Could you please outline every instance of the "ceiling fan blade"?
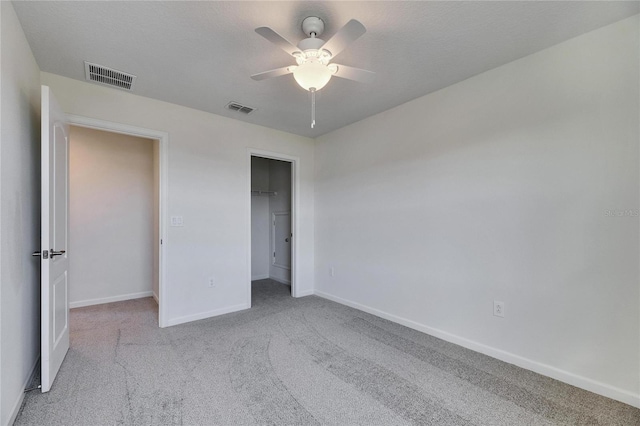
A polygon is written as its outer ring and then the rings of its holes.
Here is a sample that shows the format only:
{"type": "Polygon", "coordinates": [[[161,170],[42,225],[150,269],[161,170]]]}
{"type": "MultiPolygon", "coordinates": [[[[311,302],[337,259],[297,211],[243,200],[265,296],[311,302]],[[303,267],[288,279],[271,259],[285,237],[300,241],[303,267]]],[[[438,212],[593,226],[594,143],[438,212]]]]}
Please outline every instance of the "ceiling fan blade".
{"type": "Polygon", "coordinates": [[[330,64],[337,66],[337,71],[333,74],[334,76],[347,79],[364,83],[371,83],[374,81],[376,73],[371,71],[361,69],[338,64],[330,64]]]}
{"type": "Polygon", "coordinates": [[[260,27],[255,29],[255,32],[262,36],[269,41],[273,43],[279,47],[283,50],[291,55],[296,52],[301,51],[297,47],[280,35],[270,28],[268,27],[260,27]]]}
{"type": "Polygon", "coordinates": [[[322,46],[322,49],[327,50],[331,53],[334,58],[346,48],[351,43],[363,35],[366,31],[365,27],[359,21],[352,19],[346,24],[329,40],[322,46]]]}
{"type": "Polygon", "coordinates": [[[251,78],[257,81],[289,74],[293,72],[294,66],[289,66],[280,68],[251,75],[251,78]]]}

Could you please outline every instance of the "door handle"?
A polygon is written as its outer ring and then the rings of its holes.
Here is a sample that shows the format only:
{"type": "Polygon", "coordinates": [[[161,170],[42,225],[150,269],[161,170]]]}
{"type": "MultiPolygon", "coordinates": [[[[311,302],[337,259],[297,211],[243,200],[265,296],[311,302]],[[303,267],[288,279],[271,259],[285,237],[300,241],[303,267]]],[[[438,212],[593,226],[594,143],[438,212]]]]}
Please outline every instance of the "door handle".
{"type": "Polygon", "coordinates": [[[64,250],[56,251],[52,249],[50,251],[50,257],[53,258],[55,256],[62,255],[66,253],[66,251],[64,250]]]}
{"type": "Polygon", "coordinates": [[[47,250],[43,250],[45,251],[36,251],[32,253],[32,256],[36,256],[38,257],[42,256],[43,259],[48,259],[49,257],[49,251],[47,250]]]}

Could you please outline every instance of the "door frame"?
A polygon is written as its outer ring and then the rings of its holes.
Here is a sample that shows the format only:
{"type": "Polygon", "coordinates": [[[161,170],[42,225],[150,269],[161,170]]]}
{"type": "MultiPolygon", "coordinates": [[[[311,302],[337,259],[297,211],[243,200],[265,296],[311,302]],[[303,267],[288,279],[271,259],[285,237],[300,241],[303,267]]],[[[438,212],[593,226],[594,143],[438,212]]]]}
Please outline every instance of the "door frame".
{"type": "Polygon", "coordinates": [[[167,287],[166,272],[166,260],[168,244],[167,220],[168,216],[168,162],[169,134],[166,132],[154,130],[71,114],[66,114],[68,125],[93,129],[156,140],[159,144],[159,207],[159,238],[161,242],[159,249],[158,291],[159,305],[159,327],[163,328],[169,326],[166,311],[167,306],[166,299],[167,287]]]}
{"type": "Polygon", "coordinates": [[[297,157],[281,153],[253,148],[247,148],[247,154],[246,213],[245,221],[247,232],[247,277],[246,294],[247,306],[251,308],[251,264],[252,266],[251,252],[251,157],[258,157],[283,161],[291,163],[291,213],[292,231],[293,235],[291,249],[291,293],[293,297],[300,297],[297,286],[299,270],[297,266],[300,255],[300,246],[299,242],[300,228],[299,218],[300,204],[300,159],[297,157]]]}

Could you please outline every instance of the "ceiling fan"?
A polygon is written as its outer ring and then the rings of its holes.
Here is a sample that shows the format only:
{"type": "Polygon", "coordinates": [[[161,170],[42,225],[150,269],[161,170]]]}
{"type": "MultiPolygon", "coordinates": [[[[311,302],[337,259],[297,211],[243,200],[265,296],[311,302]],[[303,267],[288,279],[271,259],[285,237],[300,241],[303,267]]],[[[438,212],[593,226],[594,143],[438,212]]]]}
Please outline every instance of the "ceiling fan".
{"type": "Polygon", "coordinates": [[[261,27],[254,30],[259,34],[295,58],[297,64],[276,69],[252,75],[252,79],[259,80],[291,74],[300,86],[312,94],[312,120],[311,127],[315,127],[315,92],[323,88],[333,76],[366,83],[371,83],[375,76],[374,72],[329,62],[343,51],[346,47],[365,33],[367,29],[358,21],[353,19],[348,22],[330,39],[326,42],[318,37],[324,32],[324,22],[320,18],[311,16],[304,19],[302,23],[302,31],[309,37],[300,41],[297,47],[269,27],[261,27]]]}

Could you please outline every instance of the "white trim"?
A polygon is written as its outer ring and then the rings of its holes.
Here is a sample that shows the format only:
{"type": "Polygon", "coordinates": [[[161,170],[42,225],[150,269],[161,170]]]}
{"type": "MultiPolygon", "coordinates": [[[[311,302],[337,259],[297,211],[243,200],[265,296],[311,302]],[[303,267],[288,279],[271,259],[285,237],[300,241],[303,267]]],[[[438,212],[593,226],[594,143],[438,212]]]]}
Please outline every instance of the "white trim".
{"type": "Polygon", "coordinates": [[[532,371],[606,397],[640,408],[640,394],[635,394],[613,386],[600,382],[545,364],[527,358],[474,341],[395,315],[352,301],[320,291],[315,291],[315,295],[374,315],[394,322],[466,348],[532,371]]]}
{"type": "Polygon", "coordinates": [[[31,372],[24,383],[21,389],[16,401],[11,409],[9,418],[6,426],[13,425],[20,411],[25,395],[25,390],[36,374],[36,369],[40,360],[40,356],[37,356],[35,362],[32,367],[31,372]]]}
{"type": "Polygon", "coordinates": [[[276,264],[272,264],[271,266],[284,270],[290,271],[290,267],[287,267],[282,265],[276,264]]]}
{"type": "Polygon", "coordinates": [[[153,294],[152,295],[156,303],[159,305],[159,298],[157,294],[158,293],[153,292],[153,294]]]}
{"type": "MultiPolygon", "coordinates": [[[[274,281],[278,282],[282,284],[289,285],[289,286],[291,285],[291,281],[286,279],[278,278],[272,276],[268,278],[274,281]]],[[[295,297],[300,297],[299,295],[295,297]]]]}
{"type": "Polygon", "coordinates": [[[300,161],[299,157],[268,151],[252,148],[247,148],[246,218],[247,258],[247,273],[246,298],[249,309],[251,306],[251,198],[251,157],[253,156],[284,161],[292,163],[291,196],[291,210],[292,232],[293,234],[291,252],[291,293],[293,297],[300,297],[303,295],[298,294],[297,285],[299,281],[299,269],[297,261],[299,258],[299,251],[300,225],[299,221],[300,203],[300,161]]]}
{"type": "Polygon", "coordinates": [[[172,326],[190,322],[205,319],[225,314],[239,311],[251,308],[251,306],[243,303],[236,305],[215,310],[206,312],[174,318],[167,321],[167,326],[172,326]]]}
{"type": "Polygon", "coordinates": [[[147,291],[143,292],[140,292],[121,295],[101,298],[83,300],[69,303],[70,309],[115,302],[142,298],[155,296],[154,295],[153,291],[147,291]]]}
{"type": "Polygon", "coordinates": [[[167,270],[168,234],[167,229],[168,207],[168,170],[169,134],[165,132],[138,127],[70,114],[67,114],[67,120],[69,124],[77,126],[157,140],[159,141],[159,173],[160,177],[159,212],[159,237],[162,242],[159,249],[159,269],[158,273],[159,287],[159,327],[164,327],[168,326],[167,314],[167,288],[169,284],[166,279],[168,275],[167,270]]]}
{"type": "Polygon", "coordinates": [[[313,291],[315,290],[305,290],[307,291],[302,291],[298,292],[298,296],[296,297],[303,297],[312,295],[317,294],[313,291]]]}
{"type": "Polygon", "coordinates": [[[270,278],[269,275],[270,274],[262,274],[264,275],[260,275],[252,276],[251,279],[253,281],[268,279],[270,278]]]}

